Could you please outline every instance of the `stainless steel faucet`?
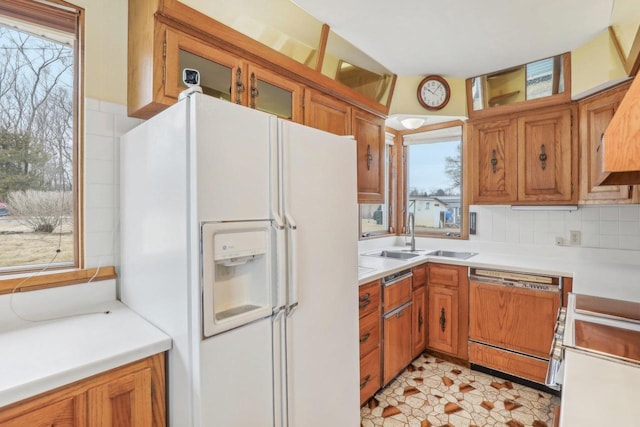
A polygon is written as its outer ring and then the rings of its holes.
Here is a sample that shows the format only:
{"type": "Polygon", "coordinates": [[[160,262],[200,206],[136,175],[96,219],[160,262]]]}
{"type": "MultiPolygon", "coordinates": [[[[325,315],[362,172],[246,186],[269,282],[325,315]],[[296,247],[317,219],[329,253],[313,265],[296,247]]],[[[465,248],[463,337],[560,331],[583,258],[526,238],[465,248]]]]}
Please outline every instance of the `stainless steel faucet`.
{"type": "Polygon", "coordinates": [[[407,219],[407,223],[408,233],[410,233],[411,237],[410,244],[410,249],[412,252],[415,251],[415,220],[414,213],[409,211],[407,219]]]}

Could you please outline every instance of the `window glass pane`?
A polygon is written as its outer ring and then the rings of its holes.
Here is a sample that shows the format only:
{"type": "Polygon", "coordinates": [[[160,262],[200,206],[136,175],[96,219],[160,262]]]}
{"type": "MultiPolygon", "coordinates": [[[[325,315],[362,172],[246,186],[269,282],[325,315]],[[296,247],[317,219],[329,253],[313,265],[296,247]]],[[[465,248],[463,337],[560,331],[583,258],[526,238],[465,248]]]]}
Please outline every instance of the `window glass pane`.
{"type": "Polygon", "coordinates": [[[407,200],[407,212],[412,212],[415,217],[415,233],[422,233],[450,235],[459,235],[461,231],[462,207],[462,181],[461,136],[453,137],[431,141],[425,135],[427,143],[414,143],[408,146],[408,162],[407,179],[408,183],[407,200]]]}
{"type": "MultiPolygon", "coordinates": [[[[193,54],[183,50],[179,50],[179,70],[186,68],[197,69],[200,73],[200,85],[204,93],[211,96],[229,101],[230,99],[232,80],[232,69],[228,67],[193,54]]],[[[182,72],[180,72],[178,78],[178,83],[179,87],[187,88],[182,79],[182,72]]]]}
{"type": "Polygon", "coordinates": [[[0,24],[0,104],[0,240],[2,247],[0,254],[0,270],[34,267],[52,262],[56,264],[74,264],[75,205],[74,200],[74,90],[75,50],[73,45],[33,35],[26,31],[0,24]]]}
{"type": "Polygon", "coordinates": [[[549,58],[528,64],[527,65],[526,87],[528,100],[549,96],[553,94],[560,93],[564,90],[563,86],[554,88],[554,82],[557,87],[562,80],[562,61],[556,60],[556,58],[549,58]],[[554,80],[555,69],[554,64],[557,63],[559,79],[554,80]]]}

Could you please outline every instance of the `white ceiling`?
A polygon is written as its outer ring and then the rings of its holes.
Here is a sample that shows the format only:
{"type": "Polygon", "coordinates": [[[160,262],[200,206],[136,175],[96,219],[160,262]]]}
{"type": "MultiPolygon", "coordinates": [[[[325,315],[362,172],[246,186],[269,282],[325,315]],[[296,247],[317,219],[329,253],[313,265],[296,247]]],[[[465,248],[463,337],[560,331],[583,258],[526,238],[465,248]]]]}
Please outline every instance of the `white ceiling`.
{"type": "Polygon", "coordinates": [[[466,78],[510,67],[573,50],[586,42],[609,26],[613,0],[343,0],[294,0],[296,4],[321,21],[327,23],[336,32],[396,74],[409,76],[437,74],[449,77],[466,78]]]}

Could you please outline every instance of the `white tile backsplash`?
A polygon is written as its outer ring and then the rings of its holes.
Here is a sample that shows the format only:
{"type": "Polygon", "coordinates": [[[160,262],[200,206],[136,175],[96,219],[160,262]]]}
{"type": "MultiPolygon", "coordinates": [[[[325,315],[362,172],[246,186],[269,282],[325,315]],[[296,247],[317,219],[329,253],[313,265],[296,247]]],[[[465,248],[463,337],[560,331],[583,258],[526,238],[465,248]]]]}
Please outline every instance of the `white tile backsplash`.
{"type": "Polygon", "coordinates": [[[85,223],[85,265],[89,267],[119,265],[119,172],[119,136],[141,123],[141,119],[128,118],[126,106],[93,99],[85,99],[85,134],[84,147],[85,169],[84,177],[85,183],[85,207],[84,211],[85,223]]]}
{"type": "Polygon", "coordinates": [[[514,211],[508,206],[484,206],[472,205],[469,210],[477,213],[477,235],[470,236],[470,240],[549,246],[555,246],[555,237],[563,237],[566,246],[570,246],[570,231],[580,231],[581,247],[640,250],[640,205],[624,206],[580,206],[577,211],[534,210],[530,211],[514,211]]]}

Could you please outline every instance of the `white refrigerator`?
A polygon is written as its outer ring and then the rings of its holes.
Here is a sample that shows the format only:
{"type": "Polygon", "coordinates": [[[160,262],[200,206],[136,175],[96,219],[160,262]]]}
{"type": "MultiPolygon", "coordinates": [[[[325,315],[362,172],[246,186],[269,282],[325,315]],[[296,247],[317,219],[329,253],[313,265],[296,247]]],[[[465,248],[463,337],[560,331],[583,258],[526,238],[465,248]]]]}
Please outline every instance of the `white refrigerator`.
{"type": "Polygon", "coordinates": [[[192,94],[121,137],[120,295],[123,302],[170,335],[174,342],[167,359],[169,426],[243,427],[282,426],[294,427],[359,426],[359,375],[357,293],[357,222],[356,141],[278,119],[274,116],[199,94],[192,94]]]}

